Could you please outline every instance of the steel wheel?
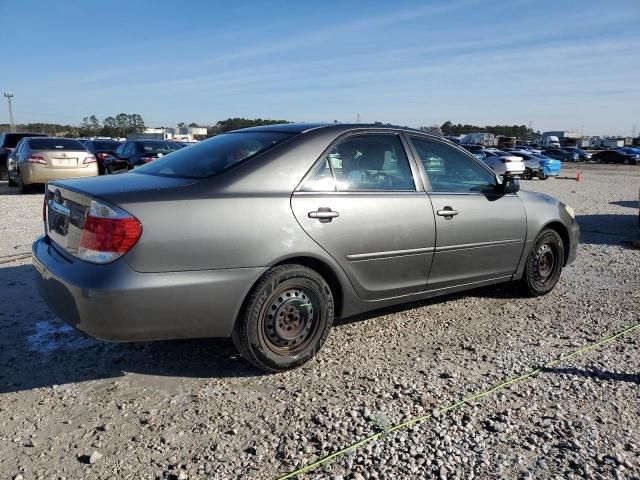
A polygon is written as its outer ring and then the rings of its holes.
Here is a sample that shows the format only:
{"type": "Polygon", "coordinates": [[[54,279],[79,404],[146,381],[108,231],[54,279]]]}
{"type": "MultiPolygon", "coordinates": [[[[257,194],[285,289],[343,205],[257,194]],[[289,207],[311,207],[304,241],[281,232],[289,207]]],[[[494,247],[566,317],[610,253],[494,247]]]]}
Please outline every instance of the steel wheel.
{"type": "Polygon", "coordinates": [[[564,261],[564,256],[565,248],[560,236],[555,230],[549,229],[545,229],[538,235],[527,260],[522,280],[524,286],[528,294],[532,296],[538,296],[543,295],[551,291],[555,286],[559,279],[564,261]]]}
{"type": "Polygon", "coordinates": [[[270,372],[278,372],[297,367],[310,360],[321,347],[326,339],[333,323],[334,309],[334,301],[331,289],[323,277],[317,272],[305,266],[296,264],[287,264],[274,267],[265,273],[249,294],[234,328],[232,338],[240,353],[253,365],[270,372]]]}
{"type": "Polygon", "coordinates": [[[263,333],[265,342],[274,353],[294,355],[305,349],[315,332],[319,322],[315,312],[319,312],[318,301],[313,292],[303,288],[293,288],[274,295],[263,315],[263,333]]]}

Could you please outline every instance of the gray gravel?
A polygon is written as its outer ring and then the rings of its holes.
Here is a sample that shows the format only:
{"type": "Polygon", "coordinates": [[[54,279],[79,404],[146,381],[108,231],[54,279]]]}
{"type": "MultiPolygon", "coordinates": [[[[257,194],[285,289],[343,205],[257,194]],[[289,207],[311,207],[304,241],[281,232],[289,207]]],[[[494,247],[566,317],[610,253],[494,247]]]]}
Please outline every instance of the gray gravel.
{"type": "MultiPolygon", "coordinates": [[[[266,376],[246,365],[226,339],[128,344],[110,344],[88,339],[67,327],[47,310],[34,288],[29,260],[0,264],[0,434],[0,470],[5,478],[35,479],[164,478],[181,479],[272,478],[401,421],[448,404],[640,321],[639,252],[623,242],[637,236],[637,203],[640,167],[582,166],[583,182],[555,179],[523,182],[524,187],[554,195],[575,208],[584,232],[577,263],[565,270],[558,288],[542,299],[524,299],[510,286],[477,290],[339,322],[316,359],[296,371],[266,376]]],[[[309,478],[358,479],[385,478],[640,478],[640,355],[640,333],[636,333],[470,405],[410,428],[392,433],[304,477],[309,478]]],[[[0,183],[0,257],[24,251],[41,229],[41,195],[7,195],[6,183],[0,183]]],[[[563,174],[575,175],[575,167],[565,166],[563,174]]]]}

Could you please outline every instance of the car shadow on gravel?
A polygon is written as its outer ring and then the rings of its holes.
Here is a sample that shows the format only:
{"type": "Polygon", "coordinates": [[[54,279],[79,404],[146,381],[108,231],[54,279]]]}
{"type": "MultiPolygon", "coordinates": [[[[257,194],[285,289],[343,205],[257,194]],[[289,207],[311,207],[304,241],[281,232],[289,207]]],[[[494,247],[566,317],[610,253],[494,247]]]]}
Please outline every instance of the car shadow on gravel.
{"type": "Polygon", "coordinates": [[[629,246],[630,241],[637,238],[640,234],[640,229],[638,215],[604,214],[599,215],[577,215],[576,218],[581,228],[581,234],[580,243],[607,245],[629,246]]]}
{"type": "Polygon", "coordinates": [[[568,368],[546,368],[542,369],[543,372],[561,375],[568,375],[608,381],[626,382],[640,384],[640,374],[622,373],[605,371],[594,369],[580,369],[572,367],[568,368]]]}
{"type": "Polygon", "coordinates": [[[0,268],[0,361],[0,393],[13,392],[91,380],[116,378],[124,376],[125,372],[168,377],[206,378],[255,377],[264,374],[251,366],[238,355],[230,339],[204,339],[127,343],[115,343],[99,341],[88,337],[64,323],[49,311],[38,295],[34,282],[34,267],[29,264],[0,268]]]}

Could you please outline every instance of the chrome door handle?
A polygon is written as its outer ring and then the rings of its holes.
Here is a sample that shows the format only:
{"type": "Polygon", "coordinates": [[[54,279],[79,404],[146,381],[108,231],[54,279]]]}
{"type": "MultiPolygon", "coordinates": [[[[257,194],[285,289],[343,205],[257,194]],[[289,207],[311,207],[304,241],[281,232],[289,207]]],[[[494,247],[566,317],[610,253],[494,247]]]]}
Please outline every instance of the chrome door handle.
{"type": "Polygon", "coordinates": [[[442,210],[440,210],[436,211],[437,215],[451,218],[459,213],[458,211],[453,209],[450,207],[446,207],[442,210]]]}
{"type": "Polygon", "coordinates": [[[339,217],[339,212],[332,211],[329,207],[319,207],[317,211],[308,212],[308,217],[314,219],[318,219],[322,223],[326,223],[331,222],[333,218],[339,217]]]}

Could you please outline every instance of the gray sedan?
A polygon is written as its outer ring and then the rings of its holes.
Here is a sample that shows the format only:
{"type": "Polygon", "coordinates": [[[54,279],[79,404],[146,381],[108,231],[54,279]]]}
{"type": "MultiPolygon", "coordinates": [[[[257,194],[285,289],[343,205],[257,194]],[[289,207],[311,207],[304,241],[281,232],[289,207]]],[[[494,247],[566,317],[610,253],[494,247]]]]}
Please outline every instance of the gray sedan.
{"type": "Polygon", "coordinates": [[[268,371],[280,371],[304,364],[322,347],[335,318],[501,282],[518,282],[527,295],[544,295],[555,287],[563,267],[576,258],[579,229],[572,209],[552,197],[518,190],[517,180],[500,177],[470,153],[448,141],[410,129],[376,125],[292,124],[245,129],[224,134],[169,154],[125,175],[49,182],[45,195],[45,234],[32,245],[40,292],[55,313],[73,326],[99,339],[121,341],[231,336],[240,352],[253,364],[268,371]]]}

